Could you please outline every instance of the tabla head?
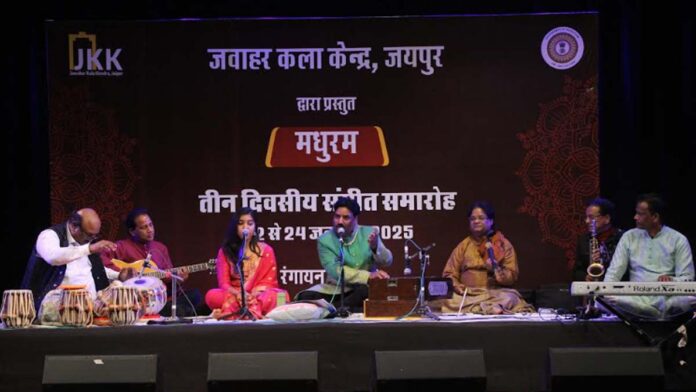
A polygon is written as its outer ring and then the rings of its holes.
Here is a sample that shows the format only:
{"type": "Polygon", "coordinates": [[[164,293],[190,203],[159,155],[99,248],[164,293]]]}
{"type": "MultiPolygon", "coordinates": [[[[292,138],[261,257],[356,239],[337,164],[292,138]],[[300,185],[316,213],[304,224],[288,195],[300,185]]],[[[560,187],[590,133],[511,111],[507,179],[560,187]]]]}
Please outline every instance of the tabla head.
{"type": "Polygon", "coordinates": [[[165,307],[167,300],[167,292],[166,287],[162,281],[155,277],[145,276],[128,279],[124,282],[124,286],[137,288],[144,300],[146,305],[144,314],[148,315],[157,315],[165,307]]]}

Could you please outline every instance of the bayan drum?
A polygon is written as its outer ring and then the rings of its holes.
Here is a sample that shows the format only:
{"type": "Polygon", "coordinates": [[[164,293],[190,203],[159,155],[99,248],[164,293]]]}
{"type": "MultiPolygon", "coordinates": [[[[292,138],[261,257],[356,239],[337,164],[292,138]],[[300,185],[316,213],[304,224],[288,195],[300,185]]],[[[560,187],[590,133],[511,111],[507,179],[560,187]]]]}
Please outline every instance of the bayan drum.
{"type": "Polygon", "coordinates": [[[7,328],[26,328],[32,323],[36,315],[33,297],[31,290],[6,290],[3,294],[2,307],[0,313],[0,318],[7,328]]]}
{"type": "Polygon", "coordinates": [[[167,292],[166,287],[160,279],[149,276],[141,276],[132,278],[124,282],[124,286],[137,288],[141,296],[143,297],[145,305],[144,315],[158,315],[159,313],[164,307],[167,301],[167,292]]]}
{"type": "Polygon", "coordinates": [[[93,321],[93,301],[89,293],[86,289],[73,289],[69,287],[63,286],[63,291],[61,297],[59,312],[61,321],[63,325],[68,326],[82,327],[91,325],[93,321]]]}

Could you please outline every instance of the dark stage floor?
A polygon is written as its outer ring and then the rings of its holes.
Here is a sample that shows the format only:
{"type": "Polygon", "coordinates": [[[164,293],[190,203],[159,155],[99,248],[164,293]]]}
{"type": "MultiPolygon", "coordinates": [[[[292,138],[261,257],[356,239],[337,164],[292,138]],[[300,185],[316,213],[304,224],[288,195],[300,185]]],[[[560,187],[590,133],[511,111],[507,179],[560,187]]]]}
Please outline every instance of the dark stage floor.
{"type": "MultiPolygon", "coordinates": [[[[288,323],[266,322],[210,322],[185,325],[75,328],[35,328],[19,330],[0,330],[0,391],[41,391],[45,355],[92,355],[154,354],[158,356],[157,391],[205,391],[207,385],[208,353],[251,352],[318,351],[318,384],[321,391],[369,391],[374,379],[374,351],[379,350],[425,350],[482,349],[484,353],[487,389],[493,391],[532,391],[547,390],[548,349],[556,347],[608,348],[613,347],[647,347],[645,341],[621,321],[613,320],[573,321],[552,316],[533,316],[498,318],[477,317],[446,321],[375,321],[354,319],[288,323]]],[[[696,365],[693,343],[683,348],[677,348],[678,337],[674,335],[660,345],[666,373],[666,390],[684,390],[696,388],[689,376],[696,365]]],[[[643,326],[650,334],[665,336],[675,329],[675,324],[652,324],[643,326]]]]}

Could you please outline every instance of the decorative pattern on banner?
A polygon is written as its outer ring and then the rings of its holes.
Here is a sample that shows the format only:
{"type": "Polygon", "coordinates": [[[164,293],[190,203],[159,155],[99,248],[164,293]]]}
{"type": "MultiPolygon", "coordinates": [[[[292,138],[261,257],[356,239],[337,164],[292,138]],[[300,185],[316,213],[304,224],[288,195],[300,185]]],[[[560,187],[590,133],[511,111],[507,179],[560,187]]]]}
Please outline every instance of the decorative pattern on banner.
{"type": "Polygon", "coordinates": [[[93,102],[85,86],[81,86],[70,89],[61,85],[52,88],[50,122],[50,144],[51,216],[53,224],[66,220],[71,210],[83,207],[93,207],[99,214],[102,221],[101,237],[111,239],[115,238],[124,212],[133,208],[133,193],[139,177],[133,163],[135,155],[135,140],[127,137],[121,133],[114,118],[114,113],[93,102]]]}
{"type": "Polygon", "coordinates": [[[536,217],[544,240],[564,249],[569,268],[574,264],[576,239],[587,230],[583,220],[586,200],[599,195],[599,178],[598,133],[596,76],[583,82],[566,77],[563,90],[563,95],[550,102],[541,105],[536,127],[517,135],[527,153],[517,174],[521,179],[527,194],[519,211],[536,217]]]}

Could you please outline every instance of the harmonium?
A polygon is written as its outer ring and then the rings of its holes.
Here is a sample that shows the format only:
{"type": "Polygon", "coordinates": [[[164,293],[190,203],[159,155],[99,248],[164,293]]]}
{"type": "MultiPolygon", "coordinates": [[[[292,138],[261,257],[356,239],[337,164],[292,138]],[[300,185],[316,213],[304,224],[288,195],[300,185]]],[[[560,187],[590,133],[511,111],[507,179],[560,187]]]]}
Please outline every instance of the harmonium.
{"type": "MultiPolygon", "coordinates": [[[[420,278],[416,277],[396,277],[387,279],[375,279],[368,281],[368,298],[364,302],[364,313],[365,317],[397,317],[405,315],[416,305],[418,297],[420,284],[420,278]]],[[[447,298],[452,298],[452,283],[449,278],[435,277],[427,277],[425,283],[426,288],[425,295],[425,300],[431,300],[447,298]]]]}

